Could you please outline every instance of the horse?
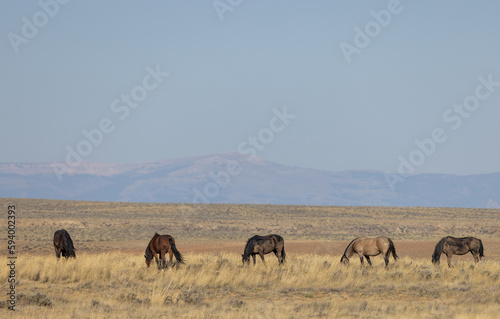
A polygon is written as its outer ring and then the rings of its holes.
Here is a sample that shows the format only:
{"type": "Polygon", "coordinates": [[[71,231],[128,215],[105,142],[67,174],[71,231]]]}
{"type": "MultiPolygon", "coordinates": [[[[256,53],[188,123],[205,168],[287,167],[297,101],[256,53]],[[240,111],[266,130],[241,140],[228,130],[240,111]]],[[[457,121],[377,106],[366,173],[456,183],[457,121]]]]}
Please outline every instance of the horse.
{"type": "Polygon", "coordinates": [[[477,238],[471,237],[455,238],[455,237],[448,236],[441,239],[437,244],[435,248],[434,252],[432,256],[432,264],[439,264],[441,254],[446,254],[447,258],[448,266],[451,267],[451,261],[452,255],[463,255],[469,252],[473,255],[474,261],[475,263],[479,262],[482,257],[484,257],[484,249],[481,240],[477,238]]]}
{"type": "Polygon", "coordinates": [[[158,269],[168,268],[165,258],[165,255],[168,251],[169,255],[169,261],[172,266],[174,265],[172,261],[174,255],[176,259],[176,262],[184,264],[184,259],[181,253],[176,249],[175,241],[173,237],[169,235],[160,235],[156,232],[149,243],[147,247],[144,255],[146,264],[148,268],[154,256],[158,269]],[[158,253],[160,258],[158,260],[158,253]]]}
{"type": "Polygon", "coordinates": [[[60,229],[62,230],[57,230],[54,234],[54,238],[53,242],[55,250],[56,258],[60,258],[61,255],[66,258],[67,258],[71,257],[76,258],[74,245],[72,240],[69,234],[65,229],[60,229]]]}
{"type": "Polygon", "coordinates": [[[362,265],[364,262],[363,257],[365,257],[369,265],[372,266],[370,256],[376,256],[382,253],[384,256],[385,265],[387,268],[389,261],[389,256],[391,253],[395,261],[399,258],[396,253],[395,247],[391,239],[384,236],[380,236],[375,238],[361,237],[355,239],[350,242],[341,258],[340,262],[344,264],[348,264],[351,256],[356,253],[359,257],[362,265]]]}
{"type": "Polygon", "coordinates": [[[274,234],[269,235],[265,236],[256,235],[248,239],[244,250],[244,254],[242,254],[242,258],[243,266],[246,261],[249,265],[250,261],[250,256],[252,256],[254,266],[256,263],[256,257],[255,255],[259,254],[261,258],[263,263],[265,264],[264,255],[273,252],[278,259],[279,265],[281,265],[285,262],[286,254],[284,248],[284,241],[282,237],[278,235],[274,234]]]}

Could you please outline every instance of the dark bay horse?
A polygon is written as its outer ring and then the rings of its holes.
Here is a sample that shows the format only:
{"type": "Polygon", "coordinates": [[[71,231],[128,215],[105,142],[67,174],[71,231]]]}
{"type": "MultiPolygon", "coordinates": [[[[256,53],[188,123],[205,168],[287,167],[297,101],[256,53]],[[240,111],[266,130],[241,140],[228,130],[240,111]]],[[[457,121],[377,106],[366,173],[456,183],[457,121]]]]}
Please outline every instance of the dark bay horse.
{"type": "Polygon", "coordinates": [[[264,255],[273,252],[276,256],[280,265],[285,261],[286,255],[284,248],[284,241],[282,237],[275,234],[264,236],[256,235],[248,239],[242,257],[242,261],[244,265],[246,262],[250,263],[250,256],[252,256],[254,266],[256,263],[256,255],[258,254],[261,258],[263,263],[265,264],[264,255]]]}
{"type": "Polygon", "coordinates": [[[159,269],[168,268],[165,258],[165,254],[169,252],[169,263],[173,266],[172,260],[174,255],[177,262],[183,264],[184,260],[182,254],[178,251],[176,247],[174,238],[169,235],[160,235],[157,232],[150,241],[146,249],[144,257],[147,267],[149,267],[151,262],[154,257],[159,269]],[[159,260],[158,257],[158,253],[159,255],[159,260]]]}
{"type": "Polygon", "coordinates": [[[383,236],[380,236],[375,238],[361,237],[354,239],[347,247],[342,257],[341,258],[341,262],[345,264],[349,264],[349,259],[352,255],[356,253],[359,257],[362,265],[363,263],[363,258],[364,256],[371,267],[372,264],[369,256],[376,256],[380,254],[384,255],[385,266],[387,267],[389,262],[389,254],[393,253],[391,254],[396,261],[398,257],[396,253],[395,247],[391,239],[383,236]]]}
{"type": "Polygon", "coordinates": [[[72,240],[69,234],[65,229],[60,229],[62,230],[57,230],[54,234],[54,238],[53,242],[55,250],[56,256],[58,259],[62,255],[63,257],[67,258],[71,257],[76,258],[74,245],[72,240]]]}
{"type": "Polygon", "coordinates": [[[452,255],[463,255],[469,252],[473,255],[474,261],[475,263],[479,262],[482,257],[484,257],[484,249],[481,240],[473,237],[469,237],[457,238],[448,236],[441,239],[437,244],[435,248],[434,252],[432,256],[432,264],[439,264],[441,254],[446,254],[447,258],[448,266],[451,267],[451,261],[452,255]]]}

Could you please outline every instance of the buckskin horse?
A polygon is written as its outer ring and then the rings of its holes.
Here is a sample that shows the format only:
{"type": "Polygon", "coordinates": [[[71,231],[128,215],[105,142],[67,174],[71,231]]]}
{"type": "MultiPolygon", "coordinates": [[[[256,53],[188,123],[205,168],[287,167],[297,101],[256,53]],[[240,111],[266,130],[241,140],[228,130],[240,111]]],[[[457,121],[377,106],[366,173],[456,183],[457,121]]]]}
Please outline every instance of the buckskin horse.
{"type": "Polygon", "coordinates": [[[57,230],[54,234],[54,238],[53,242],[55,250],[56,258],[60,258],[61,255],[66,258],[67,258],[71,257],[76,258],[74,245],[72,240],[69,234],[65,229],[60,229],[62,230],[57,230]]]}
{"type": "Polygon", "coordinates": [[[256,255],[258,254],[261,258],[263,263],[265,264],[264,255],[272,252],[276,255],[280,266],[285,261],[286,255],[284,248],[284,241],[282,237],[278,235],[274,234],[269,235],[265,236],[256,235],[248,239],[242,257],[242,261],[244,265],[245,262],[250,263],[250,255],[253,259],[253,264],[256,265],[256,255]]]}
{"type": "Polygon", "coordinates": [[[389,260],[389,256],[391,253],[395,261],[396,261],[398,257],[396,253],[395,247],[391,239],[384,236],[380,236],[375,238],[361,237],[352,240],[345,250],[344,254],[341,258],[341,263],[345,264],[349,264],[349,259],[352,255],[356,253],[359,257],[362,265],[364,261],[363,256],[371,267],[372,264],[369,256],[376,256],[380,254],[383,254],[386,268],[388,266],[389,260]]]}
{"type": "Polygon", "coordinates": [[[172,261],[174,255],[176,259],[176,262],[184,264],[184,260],[182,254],[178,251],[176,247],[174,238],[169,235],[160,235],[156,233],[150,241],[147,247],[144,255],[146,264],[148,269],[153,258],[155,258],[158,268],[159,269],[168,268],[165,258],[165,254],[168,253],[169,255],[169,261],[172,266],[174,265],[172,261]],[[159,253],[159,259],[157,258],[159,253]]]}
{"type": "Polygon", "coordinates": [[[473,255],[474,261],[475,263],[479,262],[482,257],[484,257],[484,249],[481,240],[477,238],[471,237],[455,238],[455,237],[448,236],[441,239],[437,244],[435,248],[434,252],[432,256],[432,264],[440,264],[440,256],[444,253],[447,257],[448,266],[451,267],[451,261],[452,255],[463,255],[469,252],[473,255]]]}

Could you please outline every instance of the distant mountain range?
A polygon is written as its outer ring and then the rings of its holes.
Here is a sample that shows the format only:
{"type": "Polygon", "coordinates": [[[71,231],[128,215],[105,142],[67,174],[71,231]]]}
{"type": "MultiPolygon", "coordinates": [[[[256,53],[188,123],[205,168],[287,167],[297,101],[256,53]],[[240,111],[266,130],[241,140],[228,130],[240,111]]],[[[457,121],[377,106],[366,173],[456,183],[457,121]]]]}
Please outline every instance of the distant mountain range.
{"type": "Polygon", "coordinates": [[[379,206],[468,207],[479,208],[500,208],[500,173],[461,176],[446,174],[421,174],[408,177],[391,189],[384,173],[376,171],[355,171],[333,172],[282,165],[254,157],[248,157],[235,152],[212,155],[134,164],[74,163],[72,168],[64,163],[0,163],[0,197],[33,198],[76,200],[142,202],[207,203],[244,203],[267,204],[312,205],[379,206]]]}

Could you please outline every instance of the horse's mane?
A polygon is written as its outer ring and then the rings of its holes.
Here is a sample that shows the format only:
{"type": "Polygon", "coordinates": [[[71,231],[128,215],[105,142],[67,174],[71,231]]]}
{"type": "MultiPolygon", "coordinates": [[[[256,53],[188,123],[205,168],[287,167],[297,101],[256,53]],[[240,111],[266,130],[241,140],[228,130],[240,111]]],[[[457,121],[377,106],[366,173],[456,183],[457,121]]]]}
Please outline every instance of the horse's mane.
{"type": "Polygon", "coordinates": [[[256,235],[254,235],[254,236],[250,238],[247,240],[247,244],[252,241],[261,241],[266,239],[266,236],[256,235]]]}
{"type": "Polygon", "coordinates": [[[146,248],[146,249],[145,253],[147,257],[152,259],[153,257],[152,251],[151,249],[151,245],[154,239],[155,239],[160,236],[156,231],[154,235],[148,244],[146,248]]]}
{"type": "Polygon", "coordinates": [[[145,257],[149,260],[153,259],[152,253],[149,244],[146,248],[145,253],[145,257]]]}
{"type": "Polygon", "coordinates": [[[436,244],[434,252],[432,256],[433,258],[433,260],[438,261],[440,258],[440,256],[443,252],[443,244],[446,239],[451,236],[447,236],[449,237],[444,237],[436,244]]]}
{"type": "Polygon", "coordinates": [[[254,235],[254,236],[248,239],[245,246],[244,252],[244,256],[248,256],[252,253],[255,243],[257,243],[265,240],[268,238],[266,238],[267,236],[254,235]]]}
{"type": "Polygon", "coordinates": [[[351,245],[352,245],[354,241],[358,239],[360,237],[353,239],[348,245],[345,250],[343,256],[347,258],[348,261],[348,259],[346,255],[347,251],[351,245]]]}

